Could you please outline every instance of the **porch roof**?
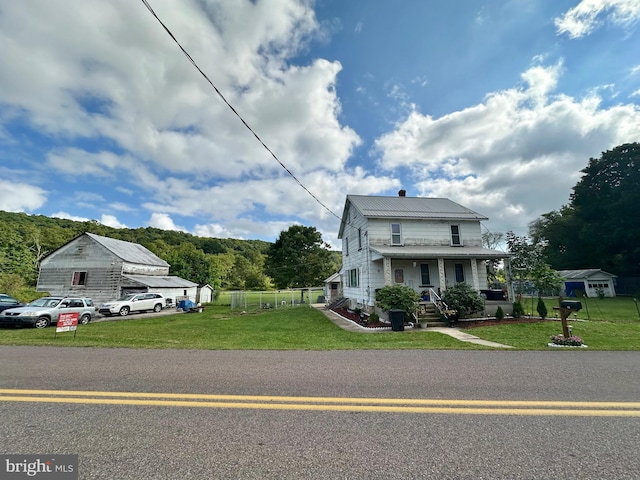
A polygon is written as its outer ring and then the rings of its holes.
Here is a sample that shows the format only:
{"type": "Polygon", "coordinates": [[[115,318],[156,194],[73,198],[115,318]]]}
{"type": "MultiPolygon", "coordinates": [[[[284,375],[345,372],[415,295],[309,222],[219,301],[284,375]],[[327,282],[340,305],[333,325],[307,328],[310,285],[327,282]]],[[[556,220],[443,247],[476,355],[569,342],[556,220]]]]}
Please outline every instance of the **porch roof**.
{"type": "Polygon", "coordinates": [[[188,288],[197,287],[198,284],[176,276],[165,276],[143,275],[123,275],[123,277],[150,288],[188,288]]]}
{"type": "Polygon", "coordinates": [[[509,253],[489,249],[481,247],[448,247],[436,246],[406,245],[404,246],[371,246],[372,260],[379,260],[385,257],[398,258],[417,259],[454,258],[500,259],[511,257],[509,253]]]}

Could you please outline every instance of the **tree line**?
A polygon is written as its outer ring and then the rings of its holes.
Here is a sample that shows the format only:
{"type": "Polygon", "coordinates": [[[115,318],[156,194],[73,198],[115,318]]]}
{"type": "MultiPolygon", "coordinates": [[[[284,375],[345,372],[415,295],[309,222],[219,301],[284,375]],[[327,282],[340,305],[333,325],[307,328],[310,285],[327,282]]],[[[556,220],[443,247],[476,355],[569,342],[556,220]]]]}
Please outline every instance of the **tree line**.
{"type": "Polygon", "coordinates": [[[22,299],[33,296],[41,261],[46,256],[78,236],[86,232],[142,245],[171,265],[169,273],[200,284],[210,284],[214,289],[247,290],[266,290],[277,288],[320,286],[323,280],[339,270],[341,259],[340,252],[331,251],[315,228],[295,225],[282,232],[275,243],[257,240],[199,237],[184,232],[163,230],[155,228],[119,229],[106,226],[96,221],[81,222],[44,216],[0,211],[0,229],[3,233],[0,237],[0,292],[18,295],[22,292],[22,299]]]}
{"type": "Polygon", "coordinates": [[[533,244],[544,244],[544,258],[550,266],[558,270],[572,269],[599,268],[619,276],[640,276],[640,143],[627,143],[602,153],[601,158],[590,158],[587,166],[580,172],[584,174],[573,188],[569,203],[556,210],[546,213],[529,224],[529,236],[533,244]]]}

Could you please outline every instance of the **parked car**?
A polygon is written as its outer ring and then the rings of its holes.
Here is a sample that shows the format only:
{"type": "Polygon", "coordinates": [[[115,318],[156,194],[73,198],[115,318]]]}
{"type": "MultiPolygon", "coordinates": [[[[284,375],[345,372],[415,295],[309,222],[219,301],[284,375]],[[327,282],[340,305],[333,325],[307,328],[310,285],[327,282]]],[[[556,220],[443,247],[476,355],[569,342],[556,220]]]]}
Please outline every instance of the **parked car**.
{"type": "Polygon", "coordinates": [[[95,307],[91,298],[71,297],[43,297],[32,302],[22,307],[8,309],[0,314],[0,326],[33,326],[36,328],[44,328],[52,324],[56,324],[61,313],[79,313],[79,324],[86,324],[90,322],[93,314],[95,313],[95,307]]]}
{"type": "Polygon", "coordinates": [[[99,313],[109,316],[116,314],[122,316],[126,316],[132,312],[152,311],[159,312],[163,309],[166,301],[163,295],[158,293],[137,293],[135,294],[127,294],[116,300],[102,304],[99,309],[99,313]]]}
{"type": "Polygon", "coordinates": [[[9,309],[24,306],[24,304],[20,302],[15,298],[5,294],[0,294],[0,312],[9,309]]]}

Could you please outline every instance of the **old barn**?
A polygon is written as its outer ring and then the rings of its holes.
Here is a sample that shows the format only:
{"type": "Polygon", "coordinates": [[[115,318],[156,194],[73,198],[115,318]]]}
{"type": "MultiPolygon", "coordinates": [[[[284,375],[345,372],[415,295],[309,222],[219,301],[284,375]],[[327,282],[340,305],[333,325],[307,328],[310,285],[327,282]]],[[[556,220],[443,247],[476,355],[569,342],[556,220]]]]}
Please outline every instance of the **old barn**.
{"type": "Polygon", "coordinates": [[[36,290],[54,295],[90,297],[98,304],[117,298],[124,294],[142,292],[155,292],[163,294],[171,303],[176,304],[176,298],[188,298],[195,301],[198,287],[196,283],[169,274],[170,265],[141,245],[85,232],[51,253],[42,260],[36,290]]]}

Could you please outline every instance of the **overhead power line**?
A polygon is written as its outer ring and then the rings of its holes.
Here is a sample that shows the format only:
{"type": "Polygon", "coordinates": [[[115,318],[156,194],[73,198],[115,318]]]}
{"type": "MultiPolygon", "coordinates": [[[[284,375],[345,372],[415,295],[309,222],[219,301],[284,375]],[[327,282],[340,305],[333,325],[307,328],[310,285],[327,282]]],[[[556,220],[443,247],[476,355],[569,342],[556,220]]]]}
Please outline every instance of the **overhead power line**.
{"type": "Polygon", "coordinates": [[[333,216],[340,220],[342,219],[328,207],[301,182],[284,164],[277,156],[248,124],[238,112],[227,100],[221,92],[209,78],[205,72],[200,68],[183,46],[179,42],[171,31],[157,15],[147,0],[141,0],[148,10],[152,14],[194,67],[205,79],[215,91],[222,100],[239,119],[242,123],[287,173],[303,189],[320,205],[333,216]]]}

